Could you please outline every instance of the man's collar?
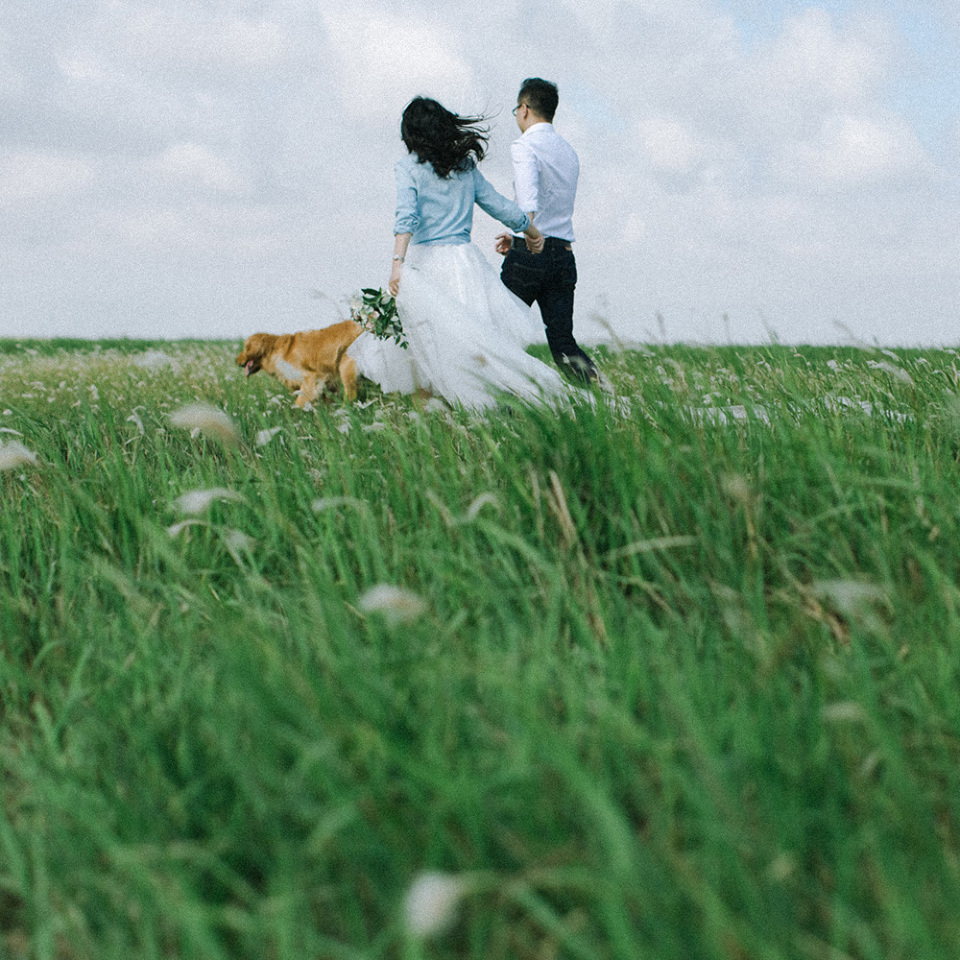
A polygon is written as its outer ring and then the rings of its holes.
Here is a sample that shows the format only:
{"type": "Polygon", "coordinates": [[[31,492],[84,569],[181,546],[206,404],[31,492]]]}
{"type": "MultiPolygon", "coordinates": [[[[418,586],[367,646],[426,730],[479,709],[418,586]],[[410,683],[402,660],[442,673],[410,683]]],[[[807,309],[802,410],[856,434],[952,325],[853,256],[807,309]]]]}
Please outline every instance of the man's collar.
{"type": "Polygon", "coordinates": [[[535,131],[540,130],[545,128],[549,129],[553,129],[553,124],[546,121],[540,121],[528,127],[521,136],[526,136],[535,131]]]}

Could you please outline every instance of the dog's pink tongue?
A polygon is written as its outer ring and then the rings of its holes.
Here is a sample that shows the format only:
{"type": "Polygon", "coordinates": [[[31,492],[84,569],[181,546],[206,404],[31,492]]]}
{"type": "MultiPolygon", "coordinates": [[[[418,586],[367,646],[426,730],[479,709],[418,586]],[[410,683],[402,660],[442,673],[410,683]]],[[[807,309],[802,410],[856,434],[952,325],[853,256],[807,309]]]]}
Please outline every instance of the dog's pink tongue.
{"type": "Polygon", "coordinates": [[[253,370],[253,360],[248,360],[245,366],[246,374],[247,378],[252,374],[253,370]]]}

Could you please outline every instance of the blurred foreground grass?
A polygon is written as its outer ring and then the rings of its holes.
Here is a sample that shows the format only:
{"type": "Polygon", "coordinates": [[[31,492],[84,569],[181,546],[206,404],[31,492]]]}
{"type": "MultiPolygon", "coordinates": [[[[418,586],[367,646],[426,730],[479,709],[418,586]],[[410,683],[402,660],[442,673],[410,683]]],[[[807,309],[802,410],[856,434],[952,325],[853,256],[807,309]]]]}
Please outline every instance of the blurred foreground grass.
{"type": "Polygon", "coordinates": [[[234,343],[45,343],[0,344],[0,601],[0,955],[36,958],[224,957],[715,958],[954,958],[960,946],[960,550],[958,354],[946,351],[670,347],[602,355],[606,373],[631,409],[579,407],[573,416],[515,409],[480,418],[366,390],[359,405],[301,412],[271,379],[245,379],[233,365],[234,343]],[[425,870],[458,879],[459,911],[443,933],[421,939],[408,928],[403,897],[425,870]],[[170,414],[198,401],[230,415],[236,443],[175,426],[170,414]]]}

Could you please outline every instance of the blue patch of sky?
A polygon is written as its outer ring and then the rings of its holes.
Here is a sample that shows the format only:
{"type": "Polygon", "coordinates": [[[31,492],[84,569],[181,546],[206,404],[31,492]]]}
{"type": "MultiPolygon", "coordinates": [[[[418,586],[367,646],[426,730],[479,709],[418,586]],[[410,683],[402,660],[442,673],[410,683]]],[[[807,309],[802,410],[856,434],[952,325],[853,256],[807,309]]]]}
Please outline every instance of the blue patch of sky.
{"type": "Polygon", "coordinates": [[[890,90],[892,108],[912,121],[918,135],[926,148],[939,160],[945,154],[955,160],[960,130],[960,48],[954,35],[946,31],[932,18],[898,4],[895,9],[894,20],[909,49],[909,60],[893,78],[890,90]]]}
{"type": "Polygon", "coordinates": [[[577,113],[590,121],[606,134],[618,135],[626,132],[626,125],[622,117],[616,110],[608,98],[603,95],[587,82],[579,78],[572,78],[561,85],[561,102],[577,113]]]}
{"type": "Polygon", "coordinates": [[[760,44],[778,35],[781,31],[785,20],[801,15],[808,9],[814,8],[826,11],[842,22],[857,5],[855,0],[812,0],[808,3],[795,0],[719,0],[719,5],[732,16],[740,36],[749,52],[760,44]]]}
{"type": "Polygon", "coordinates": [[[960,127],[960,47],[955,33],[933,15],[904,0],[811,0],[805,3],[794,0],[719,0],[720,6],[729,13],[748,52],[780,34],[786,20],[812,8],[823,10],[830,14],[841,27],[859,14],[880,16],[890,21],[903,40],[906,54],[890,73],[885,94],[885,104],[909,122],[923,145],[937,161],[956,160],[960,127]]]}

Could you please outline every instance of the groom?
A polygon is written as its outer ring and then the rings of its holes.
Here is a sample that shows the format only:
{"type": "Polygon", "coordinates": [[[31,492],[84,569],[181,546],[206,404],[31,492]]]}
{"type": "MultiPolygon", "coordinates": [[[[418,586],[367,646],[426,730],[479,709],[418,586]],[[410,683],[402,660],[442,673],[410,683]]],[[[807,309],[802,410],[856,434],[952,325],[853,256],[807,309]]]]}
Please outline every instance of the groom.
{"type": "Polygon", "coordinates": [[[573,333],[573,308],[577,271],[572,245],[574,238],[572,219],[579,172],[579,162],[576,152],[556,131],[552,123],[558,104],[557,85],[539,78],[527,78],[521,86],[514,113],[521,135],[511,146],[516,202],[546,238],[543,254],[532,254],[522,238],[504,232],[496,237],[496,251],[505,256],[500,279],[512,292],[529,305],[538,302],[553,359],[559,368],[578,381],[604,384],[595,364],[576,342],[573,333]]]}

